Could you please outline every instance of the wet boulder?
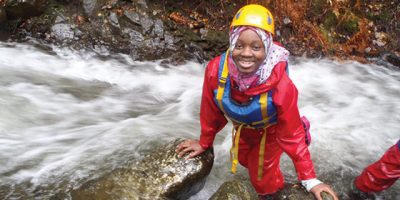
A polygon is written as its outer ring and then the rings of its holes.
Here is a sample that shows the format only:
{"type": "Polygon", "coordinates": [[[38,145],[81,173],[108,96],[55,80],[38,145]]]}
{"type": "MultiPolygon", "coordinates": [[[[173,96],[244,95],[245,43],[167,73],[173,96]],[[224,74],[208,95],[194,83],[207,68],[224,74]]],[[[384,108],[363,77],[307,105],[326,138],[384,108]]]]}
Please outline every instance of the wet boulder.
{"type": "Polygon", "coordinates": [[[120,169],[116,169],[110,173],[104,176],[86,183],[79,188],[71,192],[72,199],[92,200],[111,199],[187,199],[192,195],[196,193],[203,188],[206,177],[211,170],[213,163],[213,155],[212,150],[208,150],[199,156],[195,158],[187,160],[178,157],[175,151],[176,146],[183,140],[178,139],[177,140],[158,148],[131,166],[120,169]]]}
{"type": "Polygon", "coordinates": [[[383,57],[383,61],[384,60],[390,63],[395,66],[400,67],[400,56],[394,55],[396,54],[389,53],[387,55],[386,53],[383,57]]]}
{"type": "MultiPolygon", "coordinates": [[[[251,200],[258,199],[258,196],[251,184],[248,180],[234,180],[223,183],[220,187],[212,196],[209,200],[251,200]]],[[[300,184],[292,183],[287,183],[284,188],[273,196],[273,200],[315,200],[314,196],[306,191],[300,184]]],[[[333,197],[326,193],[322,193],[323,200],[333,200],[333,197]]]]}
{"type": "MultiPolygon", "coordinates": [[[[302,187],[300,183],[287,183],[283,189],[277,193],[274,199],[279,200],[315,200],[315,196],[310,193],[306,191],[304,187],[302,187]]],[[[322,200],[333,200],[333,197],[327,193],[324,192],[320,195],[322,196],[322,200]]]]}
{"type": "Polygon", "coordinates": [[[233,181],[228,181],[223,183],[217,191],[213,194],[209,200],[235,200],[239,199],[244,200],[249,200],[258,199],[257,193],[255,191],[249,181],[243,180],[231,180],[233,181]]]}

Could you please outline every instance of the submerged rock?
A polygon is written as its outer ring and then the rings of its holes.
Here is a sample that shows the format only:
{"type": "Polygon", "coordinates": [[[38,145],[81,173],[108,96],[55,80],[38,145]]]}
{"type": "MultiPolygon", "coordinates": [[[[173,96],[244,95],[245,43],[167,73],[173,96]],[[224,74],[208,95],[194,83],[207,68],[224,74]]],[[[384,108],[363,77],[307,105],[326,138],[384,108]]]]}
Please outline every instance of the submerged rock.
{"type": "Polygon", "coordinates": [[[132,166],[125,168],[114,170],[109,174],[94,180],[90,181],[83,185],[78,189],[72,191],[71,194],[72,199],[79,199],[86,200],[95,199],[97,200],[106,199],[187,199],[192,195],[198,192],[204,185],[206,177],[211,170],[213,163],[213,154],[211,149],[207,151],[195,158],[187,160],[178,157],[175,151],[176,146],[183,140],[178,139],[168,144],[156,149],[151,153],[147,155],[141,160],[137,162],[132,166]]]}
{"type": "Polygon", "coordinates": [[[390,63],[395,66],[400,67],[400,57],[395,55],[396,54],[387,53],[389,54],[385,54],[383,57],[383,61],[384,60],[390,63]]]}
{"type": "Polygon", "coordinates": [[[258,199],[257,193],[255,191],[249,181],[241,180],[234,180],[232,181],[224,182],[217,191],[213,194],[209,200],[249,200],[258,199]]]}
{"type": "MultiPolygon", "coordinates": [[[[234,180],[223,183],[213,196],[208,200],[251,200],[258,199],[258,196],[251,184],[248,180],[234,180]]],[[[287,183],[284,189],[275,194],[273,197],[274,200],[315,200],[314,196],[306,191],[300,184],[287,183]]],[[[323,191],[322,196],[323,200],[333,200],[332,196],[324,192],[323,191]]]]}

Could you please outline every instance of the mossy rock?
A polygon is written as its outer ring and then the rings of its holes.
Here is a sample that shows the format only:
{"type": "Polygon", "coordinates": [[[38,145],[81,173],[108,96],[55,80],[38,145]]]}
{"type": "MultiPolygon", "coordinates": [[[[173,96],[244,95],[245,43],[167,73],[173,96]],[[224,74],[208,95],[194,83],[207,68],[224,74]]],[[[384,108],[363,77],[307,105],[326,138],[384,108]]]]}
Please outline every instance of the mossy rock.
{"type": "Polygon", "coordinates": [[[175,151],[176,146],[184,140],[178,139],[164,146],[154,148],[152,152],[144,156],[144,158],[130,166],[119,168],[104,176],[90,181],[84,184],[79,188],[71,191],[71,198],[77,200],[97,200],[120,199],[144,200],[147,199],[187,199],[192,195],[200,190],[204,185],[205,179],[211,170],[213,163],[213,154],[212,149],[206,151],[200,155],[194,158],[186,160],[183,158],[179,158],[175,151]]]}
{"type": "Polygon", "coordinates": [[[188,27],[184,26],[179,26],[177,30],[178,31],[177,35],[183,37],[186,43],[189,43],[191,41],[197,42],[202,40],[199,34],[196,33],[188,27]]]}
{"type": "Polygon", "coordinates": [[[248,180],[234,180],[232,181],[224,182],[217,191],[213,194],[209,200],[235,200],[239,199],[244,200],[248,200],[257,199],[258,197],[257,193],[255,191],[248,180]]]}
{"type": "MultiPolygon", "coordinates": [[[[258,199],[258,196],[251,184],[249,180],[243,180],[234,180],[223,183],[220,187],[212,196],[209,200],[238,200],[236,199],[245,200],[251,200],[258,199]]],[[[306,191],[300,184],[296,183],[287,183],[283,189],[273,195],[273,200],[313,200],[315,199],[314,195],[306,191]]],[[[329,194],[323,191],[321,195],[323,200],[333,200],[333,197],[329,194]]]]}

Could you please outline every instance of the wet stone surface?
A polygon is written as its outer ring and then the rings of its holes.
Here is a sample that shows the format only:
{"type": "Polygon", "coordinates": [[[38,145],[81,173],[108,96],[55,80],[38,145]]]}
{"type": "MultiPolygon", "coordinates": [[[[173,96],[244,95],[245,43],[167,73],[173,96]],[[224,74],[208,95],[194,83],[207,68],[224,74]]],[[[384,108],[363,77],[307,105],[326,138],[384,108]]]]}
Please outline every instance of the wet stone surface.
{"type": "Polygon", "coordinates": [[[147,155],[141,160],[129,167],[115,170],[109,174],[97,179],[88,182],[84,184],[79,188],[71,192],[72,199],[80,199],[84,200],[93,199],[147,199],[187,199],[192,195],[196,193],[204,186],[205,180],[211,169],[213,164],[213,154],[211,149],[195,158],[187,160],[183,158],[179,158],[175,152],[175,148],[182,140],[178,139],[170,143],[161,147],[157,148],[151,153],[147,155]]]}

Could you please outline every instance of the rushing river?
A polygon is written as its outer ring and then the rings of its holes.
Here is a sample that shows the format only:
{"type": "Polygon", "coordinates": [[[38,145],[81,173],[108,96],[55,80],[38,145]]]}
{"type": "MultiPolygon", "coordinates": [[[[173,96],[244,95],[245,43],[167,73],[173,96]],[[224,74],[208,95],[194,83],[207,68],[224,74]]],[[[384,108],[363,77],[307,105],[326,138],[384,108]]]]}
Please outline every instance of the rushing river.
{"type": "MultiPolygon", "coordinates": [[[[80,52],[42,45],[32,42],[21,44],[0,42],[0,199],[48,199],[56,195],[67,196],[70,189],[78,187],[86,181],[103,175],[130,160],[138,158],[151,149],[154,142],[162,143],[178,137],[195,138],[199,137],[199,110],[204,69],[204,65],[192,62],[176,67],[163,67],[156,62],[135,62],[125,55],[100,55],[88,52],[80,52]]],[[[341,177],[348,173],[354,175],[358,173],[366,166],[377,159],[400,138],[400,71],[377,65],[365,65],[354,62],[338,63],[325,60],[296,59],[290,63],[290,75],[299,90],[299,102],[300,112],[310,118],[313,140],[310,150],[320,179],[334,184],[342,198],[347,196],[339,188],[348,188],[347,182],[340,183],[341,179],[333,179],[332,176],[341,177]]],[[[215,143],[215,164],[204,189],[190,199],[196,200],[208,199],[224,181],[232,179],[229,169],[230,125],[217,135],[215,143]]],[[[288,157],[282,157],[282,168],[288,180],[295,180],[295,173],[288,157]]],[[[400,180],[386,192],[387,199],[400,199],[400,180]]],[[[243,168],[239,168],[239,174],[247,176],[243,168]]]]}

